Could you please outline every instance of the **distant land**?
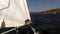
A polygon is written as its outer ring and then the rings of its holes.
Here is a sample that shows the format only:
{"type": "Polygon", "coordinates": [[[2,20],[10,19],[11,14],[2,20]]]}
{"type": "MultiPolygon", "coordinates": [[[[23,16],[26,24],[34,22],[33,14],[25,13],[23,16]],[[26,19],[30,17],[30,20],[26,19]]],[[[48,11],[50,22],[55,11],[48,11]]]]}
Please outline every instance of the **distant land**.
{"type": "Polygon", "coordinates": [[[33,13],[44,14],[60,14],[60,8],[55,8],[57,9],[46,10],[48,11],[36,12],[30,12],[33,13]]]}

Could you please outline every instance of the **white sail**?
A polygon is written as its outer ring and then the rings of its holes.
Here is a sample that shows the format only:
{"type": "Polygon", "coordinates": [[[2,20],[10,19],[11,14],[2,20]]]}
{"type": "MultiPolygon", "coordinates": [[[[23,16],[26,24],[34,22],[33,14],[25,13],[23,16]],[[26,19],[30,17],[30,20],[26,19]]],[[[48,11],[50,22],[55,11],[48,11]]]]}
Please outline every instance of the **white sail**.
{"type": "Polygon", "coordinates": [[[30,18],[29,12],[26,0],[0,0],[0,26],[2,21],[3,21],[4,18],[5,23],[5,27],[14,27],[19,26],[17,27],[24,25],[25,23],[26,18],[27,19],[31,19],[30,18]]]}

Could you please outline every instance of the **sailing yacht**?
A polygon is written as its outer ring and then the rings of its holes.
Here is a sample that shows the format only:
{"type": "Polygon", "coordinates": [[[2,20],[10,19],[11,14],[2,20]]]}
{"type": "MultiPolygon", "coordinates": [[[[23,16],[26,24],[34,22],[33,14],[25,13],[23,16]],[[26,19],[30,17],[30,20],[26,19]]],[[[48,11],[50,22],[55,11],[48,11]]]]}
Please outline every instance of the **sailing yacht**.
{"type": "MultiPolygon", "coordinates": [[[[26,24],[25,21],[27,20],[28,23],[27,23],[29,26],[29,23],[32,23],[31,20],[28,8],[26,0],[0,0],[0,34],[7,34],[5,33],[12,34],[14,34],[19,31],[15,29],[20,28],[18,27],[22,26],[26,24]],[[15,32],[14,33],[11,33],[11,31],[15,32]],[[30,22],[28,22],[29,20],[30,22]],[[17,31],[15,31],[15,30],[16,30],[17,31]],[[10,33],[9,33],[9,32],[10,32],[10,33]]],[[[37,34],[35,31],[35,30],[32,26],[31,29],[35,32],[33,33],[37,34]]]]}

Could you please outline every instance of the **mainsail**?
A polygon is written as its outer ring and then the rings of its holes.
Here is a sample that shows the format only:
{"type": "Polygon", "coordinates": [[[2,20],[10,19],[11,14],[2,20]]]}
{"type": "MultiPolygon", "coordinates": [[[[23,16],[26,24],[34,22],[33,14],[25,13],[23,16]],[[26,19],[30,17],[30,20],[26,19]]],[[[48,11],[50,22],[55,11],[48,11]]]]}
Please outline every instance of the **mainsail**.
{"type": "Polygon", "coordinates": [[[25,20],[27,19],[31,19],[30,18],[29,12],[26,0],[0,0],[0,26],[1,26],[3,19],[5,23],[5,27],[17,27],[21,26],[25,24],[25,20]]]}

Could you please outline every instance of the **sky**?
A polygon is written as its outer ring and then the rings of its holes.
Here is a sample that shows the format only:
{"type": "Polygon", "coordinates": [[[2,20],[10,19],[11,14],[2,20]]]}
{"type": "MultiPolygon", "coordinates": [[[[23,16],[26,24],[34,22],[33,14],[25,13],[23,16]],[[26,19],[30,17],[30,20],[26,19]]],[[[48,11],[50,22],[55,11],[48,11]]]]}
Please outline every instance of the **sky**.
{"type": "Polygon", "coordinates": [[[27,0],[28,6],[30,12],[37,12],[38,11],[39,12],[49,10],[57,8],[60,8],[60,0],[27,0]]]}

